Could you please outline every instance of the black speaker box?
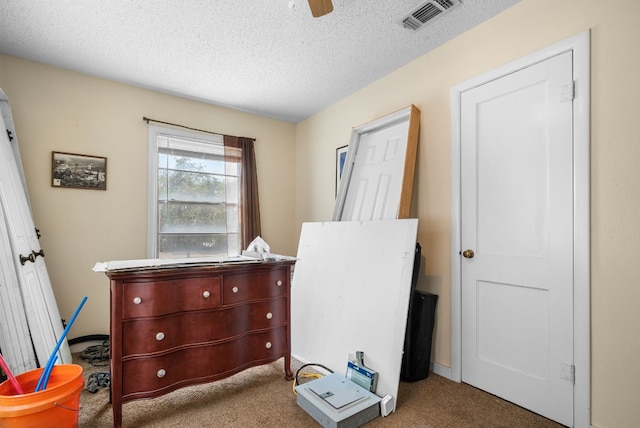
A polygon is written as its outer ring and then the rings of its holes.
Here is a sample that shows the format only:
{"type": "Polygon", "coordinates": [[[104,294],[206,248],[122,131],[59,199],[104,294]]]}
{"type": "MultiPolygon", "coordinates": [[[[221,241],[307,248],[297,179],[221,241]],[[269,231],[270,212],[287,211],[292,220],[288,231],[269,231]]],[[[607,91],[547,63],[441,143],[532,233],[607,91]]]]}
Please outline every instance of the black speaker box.
{"type": "Polygon", "coordinates": [[[438,296],[415,289],[421,260],[421,249],[420,244],[416,244],[416,251],[414,263],[411,298],[410,299],[404,346],[404,350],[401,369],[401,380],[411,382],[427,378],[429,373],[432,341],[435,319],[435,313],[438,296]]]}
{"type": "Polygon", "coordinates": [[[438,296],[433,294],[423,292],[418,290],[414,290],[412,298],[412,303],[407,328],[407,333],[405,337],[405,349],[401,371],[401,379],[404,381],[415,381],[427,378],[429,373],[433,333],[435,318],[435,312],[438,296]]]}

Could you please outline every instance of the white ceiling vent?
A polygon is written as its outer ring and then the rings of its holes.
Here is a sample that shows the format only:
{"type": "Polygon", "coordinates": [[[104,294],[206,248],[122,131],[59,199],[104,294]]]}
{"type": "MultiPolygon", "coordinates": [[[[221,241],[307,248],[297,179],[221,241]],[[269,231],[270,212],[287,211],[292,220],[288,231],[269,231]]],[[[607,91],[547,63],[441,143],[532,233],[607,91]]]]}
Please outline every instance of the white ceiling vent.
{"type": "Polygon", "coordinates": [[[405,28],[412,31],[416,31],[423,27],[429,22],[433,21],[460,4],[460,0],[429,0],[422,3],[399,21],[399,24],[405,28]]]}

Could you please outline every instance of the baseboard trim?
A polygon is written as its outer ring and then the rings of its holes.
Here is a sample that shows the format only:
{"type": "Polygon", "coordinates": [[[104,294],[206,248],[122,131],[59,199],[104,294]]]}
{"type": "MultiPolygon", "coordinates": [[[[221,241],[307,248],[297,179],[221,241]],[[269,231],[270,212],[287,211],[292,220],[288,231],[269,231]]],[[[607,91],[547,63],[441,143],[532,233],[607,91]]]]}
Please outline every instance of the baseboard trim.
{"type": "Polygon", "coordinates": [[[444,377],[450,380],[452,380],[451,372],[451,368],[441,365],[442,364],[432,362],[431,365],[431,371],[436,374],[440,376],[444,377]]]}
{"type": "MultiPolygon", "coordinates": [[[[438,375],[448,379],[452,380],[451,372],[451,368],[438,363],[432,361],[430,364],[430,371],[438,375]]],[[[302,364],[310,363],[294,353],[290,356],[295,360],[302,364]]],[[[319,367],[316,367],[316,369],[325,375],[329,373],[319,367]]]]}

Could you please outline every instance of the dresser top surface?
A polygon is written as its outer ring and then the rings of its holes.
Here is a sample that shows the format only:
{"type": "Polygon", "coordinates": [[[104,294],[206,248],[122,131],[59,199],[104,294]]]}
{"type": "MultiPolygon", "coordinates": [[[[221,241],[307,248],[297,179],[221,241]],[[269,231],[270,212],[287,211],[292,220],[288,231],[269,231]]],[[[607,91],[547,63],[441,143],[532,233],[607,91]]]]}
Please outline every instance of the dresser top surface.
{"type": "Polygon", "coordinates": [[[214,275],[266,269],[270,269],[275,267],[292,266],[296,263],[295,257],[277,260],[268,261],[252,260],[225,262],[204,262],[200,261],[191,263],[163,264],[162,265],[129,267],[104,271],[105,275],[111,279],[117,279],[129,277],[154,277],[181,274],[201,274],[214,275]]]}

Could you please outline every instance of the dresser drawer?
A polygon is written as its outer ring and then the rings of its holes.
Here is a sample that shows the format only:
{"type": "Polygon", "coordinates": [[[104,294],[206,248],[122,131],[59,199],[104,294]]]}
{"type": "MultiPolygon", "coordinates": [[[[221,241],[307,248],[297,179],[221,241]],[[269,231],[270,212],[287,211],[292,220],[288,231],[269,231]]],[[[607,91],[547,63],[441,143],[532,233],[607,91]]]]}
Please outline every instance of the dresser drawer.
{"type": "Polygon", "coordinates": [[[166,392],[190,384],[187,380],[192,379],[204,380],[208,377],[212,379],[225,377],[251,365],[263,364],[277,359],[283,356],[288,352],[287,348],[286,327],[281,327],[270,331],[243,336],[220,344],[183,349],[157,357],[143,357],[123,361],[122,370],[123,399],[133,399],[143,397],[152,390],[154,394],[166,392]]]}
{"type": "Polygon", "coordinates": [[[123,322],[123,357],[165,351],[194,344],[218,341],[227,338],[231,338],[247,332],[274,328],[286,325],[287,319],[287,302],[285,298],[279,298],[274,300],[236,306],[210,311],[200,311],[155,318],[131,319],[123,322]]]}
{"type": "Polygon", "coordinates": [[[232,275],[228,275],[224,277],[223,292],[223,304],[227,305],[242,302],[285,295],[288,293],[288,277],[290,274],[290,269],[275,269],[232,275]]]}
{"type": "Polygon", "coordinates": [[[148,282],[124,282],[123,287],[123,318],[157,316],[185,311],[215,308],[221,305],[221,277],[196,277],[175,280],[148,282]]]}

